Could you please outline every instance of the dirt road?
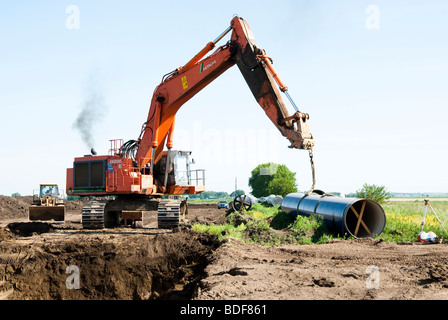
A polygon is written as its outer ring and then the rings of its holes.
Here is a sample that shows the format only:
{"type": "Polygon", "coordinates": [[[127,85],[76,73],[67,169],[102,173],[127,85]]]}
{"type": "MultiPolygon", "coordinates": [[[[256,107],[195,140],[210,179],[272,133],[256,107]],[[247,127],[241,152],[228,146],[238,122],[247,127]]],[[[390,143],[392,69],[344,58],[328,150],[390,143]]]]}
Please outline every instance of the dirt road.
{"type": "MultiPolygon", "coordinates": [[[[4,196],[0,201],[0,269],[0,298],[9,300],[34,299],[58,300],[65,299],[96,299],[100,300],[121,299],[131,300],[162,299],[226,300],[259,299],[303,300],[342,299],[346,300],[379,299],[448,299],[448,246],[444,244],[430,244],[410,243],[396,244],[368,239],[348,241],[338,240],[323,245],[279,246],[268,247],[231,240],[220,242],[213,236],[197,234],[185,227],[174,230],[160,230],[155,227],[155,213],[145,212],[144,229],[118,228],[96,231],[83,230],[81,226],[80,205],[72,204],[65,224],[27,224],[26,213],[20,207],[26,206],[26,199],[13,199],[4,196]]],[[[190,222],[221,223],[226,221],[224,210],[217,209],[215,205],[190,205],[188,218],[190,222]]]]}

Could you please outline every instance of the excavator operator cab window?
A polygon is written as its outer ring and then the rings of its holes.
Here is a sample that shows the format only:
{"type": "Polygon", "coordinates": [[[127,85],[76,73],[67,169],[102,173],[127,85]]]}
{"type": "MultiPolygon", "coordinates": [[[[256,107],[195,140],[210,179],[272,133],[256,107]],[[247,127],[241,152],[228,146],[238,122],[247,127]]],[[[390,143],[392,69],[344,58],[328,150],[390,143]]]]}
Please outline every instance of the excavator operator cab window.
{"type": "Polygon", "coordinates": [[[188,153],[182,151],[178,151],[174,158],[174,171],[176,184],[181,185],[189,185],[190,170],[188,158],[188,153]]]}
{"type": "Polygon", "coordinates": [[[58,197],[59,192],[58,191],[58,187],[55,185],[41,185],[40,188],[40,197],[48,196],[53,197],[58,197]]]}
{"type": "Polygon", "coordinates": [[[205,170],[201,169],[193,170],[191,169],[191,165],[195,164],[194,158],[191,158],[191,151],[171,151],[175,154],[173,158],[175,183],[177,185],[205,185],[205,170]]]}

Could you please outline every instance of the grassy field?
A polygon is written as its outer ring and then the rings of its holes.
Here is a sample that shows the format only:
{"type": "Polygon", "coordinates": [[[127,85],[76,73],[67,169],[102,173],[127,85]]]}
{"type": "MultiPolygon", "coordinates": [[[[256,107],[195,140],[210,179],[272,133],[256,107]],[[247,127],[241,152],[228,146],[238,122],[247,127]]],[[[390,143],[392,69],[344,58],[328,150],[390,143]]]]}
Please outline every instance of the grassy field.
{"type": "MultiPolygon", "coordinates": [[[[221,239],[228,238],[234,238],[263,245],[298,244],[325,243],[337,237],[327,231],[324,224],[319,218],[313,217],[308,218],[299,216],[294,219],[278,207],[271,207],[256,203],[250,211],[241,213],[228,211],[228,223],[220,225],[193,224],[193,230],[218,235],[221,239]]],[[[423,200],[414,200],[412,201],[389,201],[382,205],[386,215],[386,225],[383,233],[375,238],[389,242],[418,241],[417,237],[420,231],[425,206],[423,200]]],[[[426,232],[433,231],[439,238],[446,239],[448,235],[444,229],[448,229],[448,202],[435,199],[429,202],[436,214],[428,207],[424,228],[426,232]],[[437,217],[441,220],[442,224],[438,221],[437,217]]],[[[338,237],[346,239],[351,237],[338,237]]]]}
{"type": "MultiPolygon", "coordinates": [[[[425,206],[423,199],[423,200],[387,202],[382,206],[386,214],[386,226],[383,233],[380,237],[387,241],[395,242],[406,241],[417,241],[417,236],[421,230],[421,225],[425,206]]],[[[427,232],[432,231],[439,237],[444,238],[448,238],[448,234],[444,229],[448,230],[448,201],[438,201],[435,199],[429,202],[435,213],[429,208],[427,209],[427,213],[423,230],[427,232]],[[441,225],[437,218],[438,217],[442,223],[441,225]]]]}

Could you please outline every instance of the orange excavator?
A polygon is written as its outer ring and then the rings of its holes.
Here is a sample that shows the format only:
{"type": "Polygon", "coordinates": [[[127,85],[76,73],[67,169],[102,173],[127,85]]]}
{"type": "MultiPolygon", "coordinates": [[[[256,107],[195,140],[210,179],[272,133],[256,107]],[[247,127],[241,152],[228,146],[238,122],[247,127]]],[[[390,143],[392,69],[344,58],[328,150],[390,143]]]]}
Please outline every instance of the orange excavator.
{"type": "Polygon", "coordinates": [[[185,200],[162,197],[166,195],[176,196],[201,193],[205,191],[205,181],[204,170],[191,170],[191,152],[174,150],[173,136],[176,113],[187,101],[227,70],[236,64],[241,72],[256,100],[276,127],[291,143],[290,148],[309,150],[313,173],[313,190],[315,183],[312,153],[314,142],[308,126],[309,115],[300,111],[288,93],[288,88],[282,81],[273,67],[271,58],[267,56],[265,51],[258,47],[247,22],[243,19],[237,16],[232,19],[229,27],[214,40],[210,42],[186,64],[165,75],[154,91],[147,120],[144,122],[138,139],[125,142],[121,139],[111,140],[111,147],[108,155],[88,155],[74,159],[73,168],[67,168],[67,195],[97,197],[113,196],[114,200],[96,201],[89,202],[83,207],[82,220],[83,228],[100,228],[114,226],[127,220],[139,222],[142,211],[157,210],[159,228],[169,228],[177,226],[187,212],[185,200]],[[294,108],[294,113],[290,115],[281,96],[283,92],[294,108]],[[215,45],[230,32],[231,39],[221,47],[215,45]]]}

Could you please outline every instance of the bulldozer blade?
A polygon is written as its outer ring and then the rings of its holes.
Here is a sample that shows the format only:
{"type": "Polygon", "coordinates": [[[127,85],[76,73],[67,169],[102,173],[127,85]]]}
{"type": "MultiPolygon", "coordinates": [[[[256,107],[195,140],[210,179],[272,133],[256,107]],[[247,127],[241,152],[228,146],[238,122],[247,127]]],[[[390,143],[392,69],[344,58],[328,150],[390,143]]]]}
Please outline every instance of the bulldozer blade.
{"type": "Polygon", "coordinates": [[[61,222],[65,221],[65,206],[30,206],[29,209],[29,220],[32,221],[52,221],[61,222]]]}

